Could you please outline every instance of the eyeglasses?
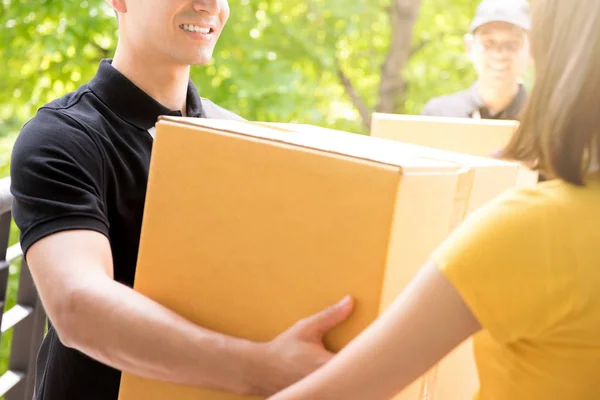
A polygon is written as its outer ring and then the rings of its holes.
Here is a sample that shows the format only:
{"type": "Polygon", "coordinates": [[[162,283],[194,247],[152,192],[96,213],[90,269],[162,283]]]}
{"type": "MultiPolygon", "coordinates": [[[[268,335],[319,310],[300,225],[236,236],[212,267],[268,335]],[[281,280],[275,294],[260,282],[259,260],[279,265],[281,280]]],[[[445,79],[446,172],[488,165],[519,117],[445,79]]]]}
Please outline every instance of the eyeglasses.
{"type": "Polygon", "coordinates": [[[505,51],[512,54],[516,54],[524,48],[525,42],[524,40],[512,40],[501,42],[488,38],[476,38],[476,42],[480,45],[485,52],[490,52],[494,51],[499,53],[505,51]]]}

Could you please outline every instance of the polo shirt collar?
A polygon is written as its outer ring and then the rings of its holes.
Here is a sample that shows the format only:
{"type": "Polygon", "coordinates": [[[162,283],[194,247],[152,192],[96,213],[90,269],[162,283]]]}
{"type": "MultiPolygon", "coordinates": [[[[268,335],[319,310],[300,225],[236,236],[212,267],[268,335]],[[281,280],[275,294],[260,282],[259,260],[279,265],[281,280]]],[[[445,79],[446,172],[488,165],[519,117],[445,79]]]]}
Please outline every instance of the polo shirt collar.
{"type": "MultiPolygon", "coordinates": [[[[115,113],[128,122],[141,129],[148,130],[154,127],[160,115],[181,116],[181,110],[172,110],[158,102],[138,87],[111,65],[112,59],[103,59],[100,63],[97,73],[88,86],[95,95],[115,113]]],[[[203,117],[201,99],[192,81],[190,79],[187,90],[186,109],[188,117],[203,117]]]]}
{"type": "Polygon", "coordinates": [[[479,95],[478,88],[479,83],[477,82],[468,90],[470,99],[473,105],[473,112],[480,112],[484,111],[488,116],[490,118],[518,119],[519,115],[520,114],[527,97],[527,93],[523,84],[519,84],[519,90],[507,107],[503,110],[499,112],[494,116],[489,116],[489,111],[479,95]]]}

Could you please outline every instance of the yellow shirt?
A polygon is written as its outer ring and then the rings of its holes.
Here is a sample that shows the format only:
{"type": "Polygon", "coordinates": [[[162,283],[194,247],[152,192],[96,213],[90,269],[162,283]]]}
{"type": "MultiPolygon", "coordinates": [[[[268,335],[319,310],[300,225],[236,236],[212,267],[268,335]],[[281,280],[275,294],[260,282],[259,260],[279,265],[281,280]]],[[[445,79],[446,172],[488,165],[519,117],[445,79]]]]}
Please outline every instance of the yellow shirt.
{"type": "Polygon", "coordinates": [[[585,187],[577,187],[558,180],[543,183],[534,188],[511,191],[471,215],[432,256],[432,260],[455,287],[484,328],[474,339],[474,348],[480,380],[479,400],[600,400],[600,180],[597,176],[585,187]]]}

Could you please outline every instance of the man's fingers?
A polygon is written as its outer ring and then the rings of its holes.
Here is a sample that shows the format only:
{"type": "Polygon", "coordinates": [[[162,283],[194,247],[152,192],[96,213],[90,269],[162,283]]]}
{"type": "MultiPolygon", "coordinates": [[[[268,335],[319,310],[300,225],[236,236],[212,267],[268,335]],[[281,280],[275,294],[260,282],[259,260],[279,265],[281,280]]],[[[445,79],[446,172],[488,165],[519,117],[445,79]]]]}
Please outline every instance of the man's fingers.
{"type": "Polygon", "coordinates": [[[325,333],[346,320],[352,311],[354,304],[353,300],[349,295],[335,305],[331,306],[326,309],[303,320],[299,324],[299,329],[303,332],[298,332],[303,336],[318,339],[325,333]]]}

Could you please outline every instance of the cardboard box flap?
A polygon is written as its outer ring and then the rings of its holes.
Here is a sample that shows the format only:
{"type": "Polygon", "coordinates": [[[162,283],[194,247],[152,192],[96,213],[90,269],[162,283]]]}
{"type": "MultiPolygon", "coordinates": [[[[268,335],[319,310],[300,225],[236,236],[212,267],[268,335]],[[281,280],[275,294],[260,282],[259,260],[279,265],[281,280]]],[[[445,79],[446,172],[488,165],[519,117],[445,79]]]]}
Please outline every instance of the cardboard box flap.
{"type": "Polygon", "coordinates": [[[485,125],[486,126],[500,126],[517,128],[519,124],[518,121],[510,120],[488,119],[461,118],[457,117],[422,116],[418,115],[397,114],[381,113],[376,112],[372,115],[374,119],[405,120],[436,122],[447,124],[455,124],[458,126],[468,125],[479,126],[485,125]]]}
{"type": "MultiPolygon", "coordinates": [[[[373,116],[370,135],[374,137],[389,139],[410,144],[435,148],[447,151],[471,155],[491,159],[497,151],[506,146],[518,128],[520,122],[511,120],[482,120],[462,118],[435,117],[374,113],[373,116]]],[[[518,169],[517,187],[529,187],[538,183],[538,173],[515,161],[518,169]]]]}
{"type": "Polygon", "coordinates": [[[451,151],[489,158],[493,153],[506,145],[520,124],[516,121],[498,120],[481,120],[464,118],[430,117],[405,115],[374,113],[371,129],[371,136],[385,138],[418,145],[430,146],[451,151]]]}
{"type": "MultiPolygon", "coordinates": [[[[508,166],[515,163],[504,160],[495,159],[462,152],[457,152],[434,147],[424,144],[408,143],[395,141],[390,138],[379,136],[372,136],[370,137],[362,135],[353,135],[352,140],[357,143],[365,143],[373,138],[385,141],[392,146],[390,143],[395,143],[400,146],[394,145],[394,149],[396,149],[417,155],[423,159],[430,159],[440,161],[456,163],[462,166],[508,166]]],[[[348,133],[331,129],[304,124],[297,124],[267,123],[271,126],[291,132],[296,132],[305,135],[311,135],[328,136],[330,140],[335,141],[348,133]]],[[[262,125],[268,125],[264,123],[259,123],[262,125]]],[[[509,127],[514,124],[508,124],[509,127]]]]}
{"type": "MultiPolygon", "coordinates": [[[[438,160],[433,157],[422,157],[418,147],[410,148],[401,143],[380,139],[376,139],[356,134],[336,131],[337,135],[325,135],[317,126],[312,134],[305,131],[301,133],[279,127],[269,127],[263,124],[257,124],[241,121],[176,117],[160,116],[157,127],[163,124],[181,124],[215,131],[248,136],[266,140],[309,148],[399,167],[406,173],[414,173],[434,171],[458,171],[464,164],[442,159],[438,160]]],[[[161,130],[157,129],[157,140],[161,130]]]]}

